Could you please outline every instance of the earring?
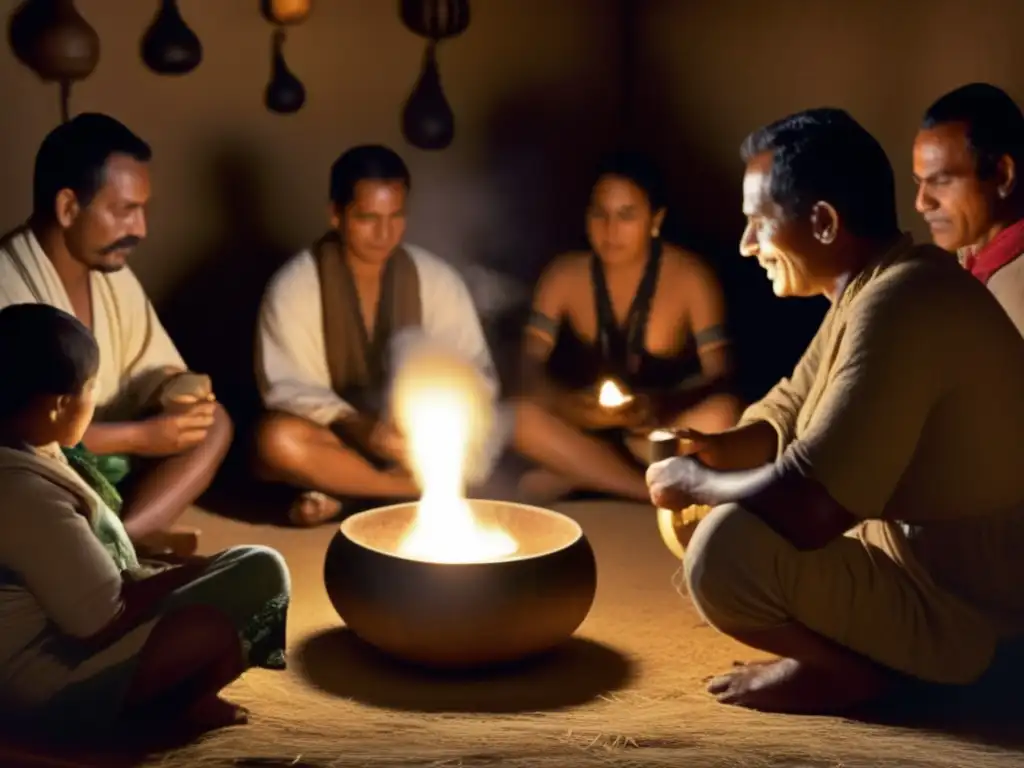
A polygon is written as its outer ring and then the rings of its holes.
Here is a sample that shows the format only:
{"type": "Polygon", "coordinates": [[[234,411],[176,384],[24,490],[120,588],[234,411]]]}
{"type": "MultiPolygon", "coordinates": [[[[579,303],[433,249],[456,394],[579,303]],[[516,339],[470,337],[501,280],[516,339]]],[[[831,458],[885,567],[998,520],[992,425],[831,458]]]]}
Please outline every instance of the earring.
{"type": "Polygon", "coordinates": [[[998,196],[1002,199],[1006,198],[1008,193],[1006,189],[1005,188],[1001,188],[998,192],[998,196]]]}
{"type": "Polygon", "coordinates": [[[658,238],[660,234],[660,229],[657,227],[653,227],[651,231],[651,234],[652,238],[658,238]]]}
{"type": "Polygon", "coordinates": [[[49,414],[49,419],[51,423],[55,423],[56,422],[58,418],[58,414],[57,410],[51,410],[49,414]]]}

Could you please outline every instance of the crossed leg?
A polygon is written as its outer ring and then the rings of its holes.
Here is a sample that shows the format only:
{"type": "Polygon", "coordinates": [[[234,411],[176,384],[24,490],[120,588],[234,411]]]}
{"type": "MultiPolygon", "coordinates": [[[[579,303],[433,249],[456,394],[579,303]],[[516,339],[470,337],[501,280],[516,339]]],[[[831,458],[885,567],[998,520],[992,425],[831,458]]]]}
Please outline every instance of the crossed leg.
{"type": "Polygon", "coordinates": [[[378,469],[329,429],[293,415],[274,412],[265,416],[258,426],[256,439],[257,471],[263,479],[289,484],[301,490],[288,515],[294,524],[307,526],[320,524],[338,515],[341,509],[341,498],[413,498],[419,493],[414,480],[406,473],[398,470],[378,469]]]}
{"type": "Polygon", "coordinates": [[[712,680],[709,690],[722,702],[767,711],[809,714],[836,714],[878,699],[909,678],[942,684],[970,684],[986,670],[996,649],[996,636],[986,621],[971,608],[932,584],[913,564],[898,562],[889,554],[893,533],[883,521],[869,521],[819,550],[799,551],[743,507],[732,504],[717,507],[699,523],[686,551],[684,563],[691,600],[708,623],[745,645],[779,657],[776,661],[741,666],[712,680]]]}

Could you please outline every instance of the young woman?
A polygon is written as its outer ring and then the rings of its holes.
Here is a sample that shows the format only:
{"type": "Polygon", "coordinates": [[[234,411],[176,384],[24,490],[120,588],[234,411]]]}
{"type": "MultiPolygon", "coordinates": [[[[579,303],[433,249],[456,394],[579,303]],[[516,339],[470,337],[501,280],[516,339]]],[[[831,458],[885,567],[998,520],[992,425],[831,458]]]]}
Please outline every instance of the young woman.
{"type": "Polygon", "coordinates": [[[523,356],[526,396],[519,413],[517,450],[548,470],[524,477],[525,484],[601,491],[645,501],[649,497],[642,471],[629,453],[642,457],[648,431],[660,425],[718,432],[736,424],[741,404],[728,390],[731,369],[723,293],[714,272],[697,256],[662,240],[660,231],[666,212],[664,186],[656,165],[644,154],[615,151],[600,162],[587,211],[587,233],[591,251],[560,255],[545,269],[536,289],[531,317],[525,332],[523,356]],[[602,409],[597,398],[603,380],[612,379],[635,395],[630,408],[602,409]]]}
{"type": "Polygon", "coordinates": [[[290,589],[288,569],[278,552],[262,547],[236,547],[213,556],[161,561],[140,561],[114,510],[121,500],[102,474],[66,450],[79,443],[93,416],[98,347],[89,330],[71,315],[44,304],[19,304],[0,309],[0,358],[5,364],[0,380],[0,708],[4,717],[65,735],[94,736],[125,721],[160,723],[165,728],[199,731],[246,722],[246,710],[219,697],[219,692],[251,666],[284,669],[285,625],[290,589]]]}

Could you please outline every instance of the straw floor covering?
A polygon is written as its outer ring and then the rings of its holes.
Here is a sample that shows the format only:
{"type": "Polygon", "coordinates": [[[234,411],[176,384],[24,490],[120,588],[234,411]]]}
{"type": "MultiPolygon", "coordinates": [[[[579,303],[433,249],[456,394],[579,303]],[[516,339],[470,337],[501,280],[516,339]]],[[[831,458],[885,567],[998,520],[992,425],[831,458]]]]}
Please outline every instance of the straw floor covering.
{"type": "Polygon", "coordinates": [[[591,766],[713,766],[867,768],[895,767],[994,768],[1024,765],[1024,716],[1012,712],[1008,723],[977,716],[975,703],[960,699],[911,722],[905,712],[874,721],[768,716],[719,706],[704,693],[702,679],[731,667],[732,661],[758,657],[705,627],[672,582],[679,566],[659,541],[650,507],[613,502],[575,502],[558,507],[582,523],[598,557],[599,589],[591,614],[570,645],[549,658],[513,672],[477,679],[437,679],[394,666],[361,646],[342,627],[327,598],[321,580],[323,554],[334,529],[299,530],[242,523],[194,510],[188,520],[202,527],[205,552],[238,542],[275,545],[289,561],[295,586],[290,628],[290,670],[283,673],[253,671],[227,693],[253,708],[252,724],[219,733],[187,747],[142,757],[31,751],[10,744],[0,747],[0,767],[145,765],[197,768],[208,766],[297,767],[384,766],[585,768],[591,766]]]}

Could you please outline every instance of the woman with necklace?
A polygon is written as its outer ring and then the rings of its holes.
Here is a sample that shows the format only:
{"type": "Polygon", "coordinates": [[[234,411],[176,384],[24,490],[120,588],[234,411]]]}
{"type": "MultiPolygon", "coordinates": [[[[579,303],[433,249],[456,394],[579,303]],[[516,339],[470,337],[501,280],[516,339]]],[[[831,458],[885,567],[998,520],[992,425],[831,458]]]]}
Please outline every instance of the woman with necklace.
{"type": "Polygon", "coordinates": [[[518,450],[541,467],[524,475],[520,488],[528,495],[557,496],[573,490],[600,491],[644,501],[648,498],[640,462],[646,461],[646,436],[656,426],[715,432],[734,426],[742,407],[729,390],[731,366],[722,291],[712,270],[697,256],[662,240],[659,233],[666,213],[664,185],[656,167],[644,154],[617,151],[600,162],[587,211],[587,234],[592,251],[562,255],[549,265],[539,280],[523,344],[524,389],[519,411],[518,450]],[[599,404],[599,387],[609,379],[633,398],[624,406],[610,409],[599,404]]]}

